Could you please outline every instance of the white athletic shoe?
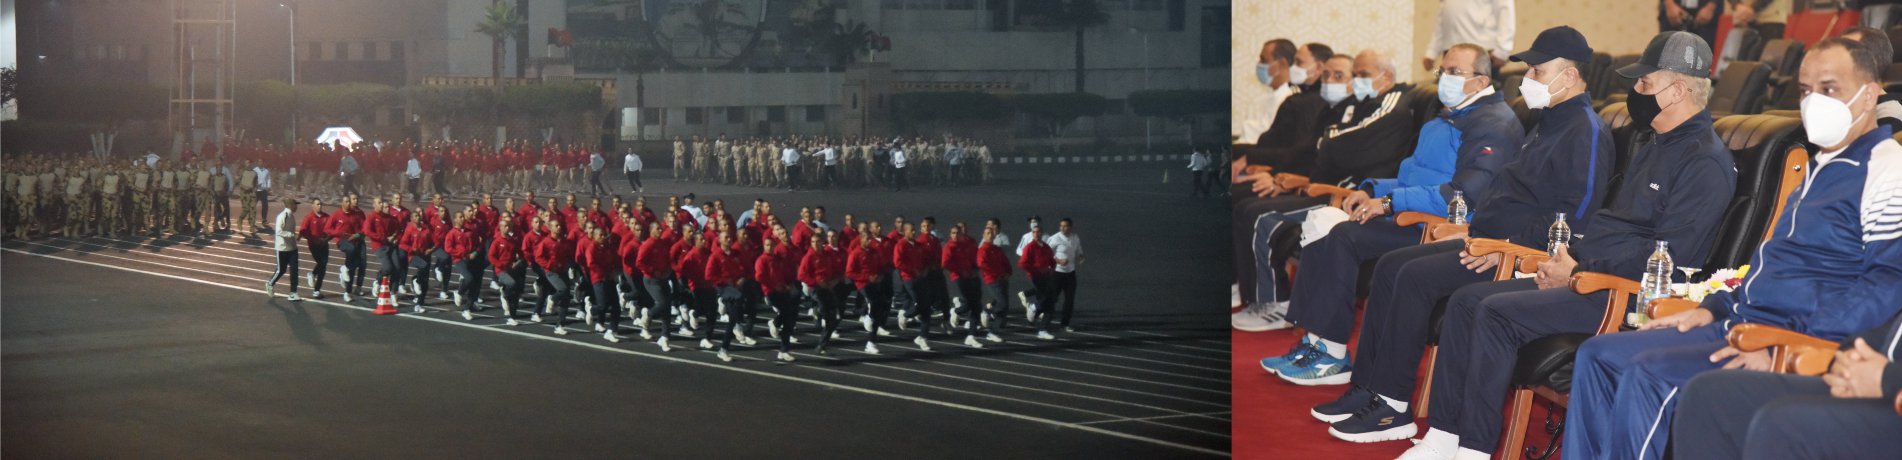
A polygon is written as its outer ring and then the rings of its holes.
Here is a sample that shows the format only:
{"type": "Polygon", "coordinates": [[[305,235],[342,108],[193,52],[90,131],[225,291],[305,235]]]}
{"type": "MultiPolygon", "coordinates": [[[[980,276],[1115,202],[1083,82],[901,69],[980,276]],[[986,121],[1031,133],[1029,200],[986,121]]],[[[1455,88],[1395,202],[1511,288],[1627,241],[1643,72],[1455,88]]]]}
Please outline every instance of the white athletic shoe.
{"type": "Polygon", "coordinates": [[[506,320],[505,324],[508,326],[518,326],[519,322],[511,316],[506,320]]]}
{"type": "Polygon", "coordinates": [[[869,354],[873,354],[875,355],[880,353],[878,347],[872,342],[867,342],[864,348],[864,352],[869,354]]]}
{"type": "Polygon", "coordinates": [[[868,315],[861,315],[860,321],[862,325],[866,332],[873,332],[874,325],[870,316],[868,315]]]}
{"type": "Polygon", "coordinates": [[[756,340],[751,338],[744,335],[741,335],[737,340],[743,345],[751,347],[757,344],[756,340]]]}
{"type": "Polygon", "coordinates": [[[1036,334],[1038,339],[1047,341],[1054,340],[1055,336],[1046,331],[1040,331],[1036,334]]]}
{"type": "Polygon", "coordinates": [[[801,344],[802,342],[796,337],[787,337],[787,341],[791,344],[801,344]]]}
{"type": "Polygon", "coordinates": [[[422,314],[426,312],[425,308],[423,307],[421,303],[416,303],[413,307],[413,313],[418,314],[422,314]]]}
{"type": "Polygon", "coordinates": [[[988,333],[985,340],[995,343],[1003,343],[1004,339],[998,335],[994,333],[988,333]]]}
{"type": "Polygon", "coordinates": [[[349,303],[353,302],[353,298],[347,291],[341,294],[343,302],[349,303]]]}
{"type": "Polygon", "coordinates": [[[964,344],[970,347],[975,348],[983,348],[983,344],[978,340],[976,336],[972,335],[967,335],[966,339],[964,340],[964,344]]]}
{"type": "Polygon", "coordinates": [[[498,291],[502,289],[502,287],[495,281],[491,280],[488,285],[492,288],[490,289],[498,290],[498,291]]]}
{"type": "Polygon", "coordinates": [[[539,313],[528,314],[528,322],[535,323],[542,322],[542,315],[539,313]]]}
{"type": "Polygon", "coordinates": [[[617,343],[621,342],[622,338],[618,335],[613,332],[609,331],[604,333],[603,336],[604,340],[609,341],[607,342],[617,343]]]}
{"type": "Polygon", "coordinates": [[[794,356],[789,353],[785,352],[777,352],[777,359],[784,362],[792,362],[795,360],[794,356]]]}
{"type": "Polygon", "coordinates": [[[1429,443],[1421,442],[1407,450],[1396,460],[1454,460],[1457,452],[1444,452],[1429,443]]]}
{"type": "Polygon", "coordinates": [[[295,291],[288,295],[288,300],[295,302],[302,300],[295,291]]]}
{"type": "Polygon", "coordinates": [[[681,336],[690,338],[694,336],[694,333],[692,329],[689,329],[683,326],[683,327],[677,330],[675,334],[681,336]]]}
{"type": "Polygon", "coordinates": [[[266,288],[267,298],[275,298],[275,290],[274,285],[267,284],[266,288]]]}
{"type": "Polygon", "coordinates": [[[653,336],[644,323],[640,328],[639,336],[644,340],[649,340],[653,338],[653,336]]]}
{"type": "Polygon", "coordinates": [[[554,333],[557,335],[567,335],[568,333],[565,327],[560,326],[556,326],[554,333]]]}
{"type": "Polygon", "coordinates": [[[464,303],[462,295],[458,292],[453,295],[454,300],[453,304],[457,306],[461,306],[465,304],[464,303]]]}
{"type": "Polygon", "coordinates": [[[461,316],[467,321],[471,321],[475,318],[472,312],[468,310],[464,310],[461,316]]]}
{"type": "Polygon", "coordinates": [[[1285,319],[1290,303],[1284,302],[1253,304],[1231,315],[1231,324],[1234,329],[1246,332],[1261,332],[1288,328],[1292,325],[1285,319]]]}
{"type": "Polygon", "coordinates": [[[841,339],[841,335],[836,331],[830,333],[830,339],[834,340],[838,340],[841,339]]]}
{"type": "Polygon", "coordinates": [[[917,345],[922,351],[931,351],[928,341],[925,337],[921,336],[914,338],[913,343],[917,345]]]}
{"type": "Polygon", "coordinates": [[[773,324],[769,323],[767,328],[769,333],[770,337],[775,340],[781,340],[780,336],[779,327],[773,324]]]}
{"type": "Polygon", "coordinates": [[[661,336],[656,342],[662,352],[667,352],[671,351],[671,347],[669,346],[667,337],[661,336]]]}
{"type": "Polygon", "coordinates": [[[322,291],[318,290],[314,290],[312,296],[309,298],[316,299],[323,299],[324,297],[322,291]]]}
{"type": "Polygon", "coordinates": [[[600,324],[595,324],[593,328],[595,332],[605,332],[606,330],[605,326],[600,324]]]}
{"type": "Polygon", "coordinates": [[[728,314],[723,313],[718,317],[718,322],[723,323],[731,322],[728,314]]]}
{"type": "Polygon", "coordinates": [[[699,343],[699,349],[712,349],[713,345],[711,340],[702,338],[699,343]]]}
{"type": "Polygon", "coordinates": [[[877,335],[883,337],[889,337],[894,335],[888,330],[880,327],[877,331],[877,335]]]}
{"type": "MultiPolygon", "coordinates": [[[[961,324],[961,315],[957,313],[956,307],[949,313],[950,322],[948,327],[953,328],[958,328],[961,324]]],[[[955,304],[957,299],[953,298],[955,304]]]]}
{"type": "Polygon", "coordinates": [[[724,362],[731,362],[732,358],[725,349],[719,349],[716,354],[717,358],[724,362]]]}
{"type": "Polygon", "coordinates": [[[449,300],[449,292],[443,291],[438,293],[438,300],[449,300]]]}

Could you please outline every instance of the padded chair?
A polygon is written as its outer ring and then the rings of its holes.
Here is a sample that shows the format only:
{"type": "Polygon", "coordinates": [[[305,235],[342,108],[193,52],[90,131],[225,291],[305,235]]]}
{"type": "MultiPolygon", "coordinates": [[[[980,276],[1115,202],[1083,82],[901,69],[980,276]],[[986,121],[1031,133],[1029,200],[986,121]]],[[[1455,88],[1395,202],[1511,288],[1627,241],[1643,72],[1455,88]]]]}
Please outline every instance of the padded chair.
{"type": "MultiPolygon", "coordinates": [[[[1747,260],[1750,252],[1762,238],[1763,228],[1773,224],[1791,191],[1800,184],[1807,172],[1808,155],[1794,139],[1801,122],[1769,114],[1721,119],[1713,128],[1737,157],[1739,172],[1738,199],[1749,198],[1743,203],[1733,199],[1718,231],[1719,243],[1704,266],[1736,266],[1730,261],[1738,257],[1747,260]],[[1773,171],[1778,179],[1773,188],[1760,183],[1746,184],[1746,175],[1772,173],[1745,169],[1761,167],[1772,158],[1782,160],[1784,166],[1773,171]],[[1756,213],[1755,206],[1769,206],[1768,212],[1756,213]]],[[[1532,401],[1543,400],[1552,406],[1563,407],[1567,404],[1576,349],[1594,335],[1616,332],[1621,327],[1631,299],[1639,291],[1638,282],[1604,274],[1585,272],[1573,276],[1572,288],[1581,294],[1611,291],[1596,334],[1560,334],[1537,339],[1520,348],[1512,375],[1513,395],[1503,453],[1507,459],[1516,459],[1523,455],[1545,458],[1556,451],[1563,424],[1549,410],[1545,428],[1554,438],[1553,445],[1522,450],[1532,401]]],[[[1545,259],[1544,253],[1507,243],[1506,249],[1490,244],[1469,247],[1469,253],[1501,252],[1513,257],[1519,267],[1501,267],[1524,271],[1527,264],[1535,265],[1545,259]]]]}
{"type": "Polygon", "coordinates": [[[1769,82],[1770,87],[1766,106],[1781,108],[1785,104],[1794,105],[1797,101],[1795,96],[1796,90],[1796,73],[1804,55],[1805,47],[1801,42],[1783,39],[1775,39],[1766,43],[1761,62],[1771,67],[1769,82]]]}
{"type": "Polygon", "coordinates": [[[1613,103],[1625,101],[1631,89],[1635,83],[1635,79],[1628,79],[1617,74],[1616,70],[1636,62],[1641,56],[1634,54],[1613,56],[1604,75],[1589,88],[1595,94],[1603,94],[1602,98],[1594,102],[1594,109],[1601,110],[1613,103]]]}
{"type": "Polygon", "coordinates": [[[1606,52],[1594,52],[1592,61],[1580,69],[1581,80],[1586,83],[1592,93],[1595,102],[1603,99],[1606,95],[1598,90],[1597,85],[1609,71],[1612,57],[1606,52]]]}
{"type": "Polygon", "coordinates": [[[1736,61],[1724,70],[1717,81],[1708,105],[1713,117],[1720,117],[1735,114],[1754,114],[1761,110],[1761,106],[1768,83],[1770,68],[1762,63],[1749,61],[1736,61]]]}
{"type": "Polygon", "coordinates": [[[1521,96],[1509,99],[1509,106],[1521,123],[1523,128],[1529,133],[1537,126],[1542,116],[1542,110],[1535,110],[1528,107],[1523,97],[1521,96]]]}
{"type": "Polygon", "coordinates": [[[1757,29],[1761,37],[1767,40],[1784,38],[1784,23],[1776,22],[1760,23],[1755,25],[1755,29],[1757,29]]]}

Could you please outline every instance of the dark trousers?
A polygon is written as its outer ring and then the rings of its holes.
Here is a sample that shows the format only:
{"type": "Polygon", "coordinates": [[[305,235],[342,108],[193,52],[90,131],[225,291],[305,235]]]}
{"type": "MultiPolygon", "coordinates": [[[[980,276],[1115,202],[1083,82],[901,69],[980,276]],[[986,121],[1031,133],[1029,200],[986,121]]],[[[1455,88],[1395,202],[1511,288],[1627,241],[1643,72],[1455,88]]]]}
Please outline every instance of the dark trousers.
{"type": "Polygon", "coordinates": [[[1285,196],[1269,198],[1253,198],[1251,193],[1247,197],[1239,198],[1232,203],[1232,236],[1234,271],[1244,303],[1259,303],[1286,300],[1285,296],[1278,299],[1274,295],[1284,295],[1287,285],[1285,277],[1268,286],[1260,286],[1256,261],[1267,247],[1256,244],[1255,235],[1276,235],[1274,248],[1285,248],[1290,250],[1272,252],[1274,266],[1282,266],[1291,253],[1298,238],[1299,220],[1293,221],[1292,230],[1258,227],[1258,221],[1264,214],[1280,212],[1285,213],[1327,204],[1327,199],[1301,196],[1285,196]]]}
{"type": "Polygon", "coordinates": [[[614,288],[609,278],[604,278],[600,281],[592,283],[592,292],[596,308],[601,311],[602,323],[609,333],[618,332],[618,325],[622,318],[622,310],[619,304],[613,301],[614,288]]]}
{"type": "Polygon", "coordinates": [[[1041,311],[1035,327],[1040,331],[1049,331],[1052,317],[1051,307],[1054,289],[1054,278],[1051,273],[1033,273],[1029,275],[1032,285],[1032,293],[1029,297],[1032,302],[1037,304],[1041,311]]]}
{"type": "Polygon", "coordinates": [[[1000,277],[996,282],[984,284],[982,289],[983,297],[981,301],[984,305],[985,310],[993,315],[987,326],[988,332],[994,334],[1000,331],[1006,323],[1010,304],[1010,296],[1009,279],[1000,277]]]}
{"type": "Polygon", "coordinates": [[[1882,458],[1902,451],[1902,421],[1887,398],[1853,399],[1835,398],[1821,378],[1740,370],[1717,370],[1695,376],[1679,391],[1679,414],[1671,428],[1673,458],[1686,460],[1743,459],[1825,459],[1882,458]]]}
{"type": "Polygon", "coordinates": [[[229,193],[216,193],[213,198],[212,208],[214,217],[214,221],[218,226],[228,228],[231,216],[230,199],[229,193]]]}
{"type": "Polygon", "coordinates": [[[313,269],[310,273],[314,273],[312,286],[310,286],[313,291],[320,291],[328,267],[329,259],[329,245],[328,240],[307,241],[307,248],[310,253],[314,263],[313,269]]]}
{"type": "Polygon", "coordinates": [[[1414,246],[1390,252],[1378,260],[1371,283],[1374,288],[1368,298],[1353,362],[1354,373],[1351,382],[1380,395],[1397,400],[1410,400],[1417,382],[1419,365],[1433,325],[1428,323],[1435,305],[1462,286],[1491,280],[1493,272],[1475,273],[1460,264],[1458,255],[1464,248],[1464,241],[1455,240],[1414,246]]]}
{"type": "Polygon", "coordinates": [[[839,173],[837,165],[825,165],[823,172],[823,183],[825,188],[831,188],[837,184],[839,180],[839,173]]]}
{"type": "Polygon", "coordinates": [[[434,171],[430,174],[431,188],[433,193],[446,195],[450,194],[444,185],[444,178],[445,172],[438,170],[440,171],[434,171]]]}
{"type": "MultiPolygon", "coordinates": [[[[797,302],[796,295],[790,290],[776,291],[766,295],[766,299],[773,309],[775,315],[769,327],[777,328],[780,345],[779,351],[786,352],[790,351],[791,335],[798,319],[797,302]]],[[[826,333],[826,338],[831,334],[826,333]]]]}
{"type": "Polygon", "coordinates": [[[400,252],[393,246],[388,245],[378,248],[372,248],[379,263],[378,282],[388,281],[393,291],[395,286],[403,284],[401,263],[396,260],[400,252]]]}
{"type": "MultiPolygon", "coordinates": [[[[721,341],[720,348],[725,349],[729,347],[736,335],[736,329],[746,316],[751,314],[752,308],[743,298],[740,287],[729,285],[718,289],[718,297],[725,302],[728,307],[729,320],[725,327],[725,335],[721,341]]],[[[707,323],[715,322],[711,320],[707,323]]]]}
{"type": "Polygon", "coordinates": [[[892,170],[894,190],[902,191],[908,187],[908,181],[906,172],[907,168],[894,167],[892,170]]]}
{"type": "Polygon", "coordinates": [[[346,194],[358,194],[356,174],[343,174],[342,181],[342,185],[343,189],[346,194]]]}
{"type": "Polygon", "coordinates": [[[297,274],[298,268],[298,260],[297,251],[293,250],[291,251],[278,251],[276,268],[270,280],[269,285],[275,286],[280,278],[288,274],[290,278],[290,285],[294,294],[300,285],[297,274]]]}
{"type": "Polygon", "coordinates": [[[961,316],[965,324],[953,324],[952,327],[962,327],[972,332],[976,332],[983,300],[981,291],[983,287],[981,277],[975,274],[963,276],[951,281],[958,303],[955,309],[957,314],[961,316]]]}
{"type": "Polygon", "coordinates": [[[1074,310],[1074,306],[1077,287],[1077,277],[1075,272],[1059,272],[1054,272],[1051,299],[1048,303],[1052,306],[1053,314],[1060,310],[1059,325],[1066,328],[1070,326],[1074,310]],[[1057,302],[1060,297],[1061,303],[1057,302]]]}
{"type": "Polygon", "coordinates": [[[461,302],[456,306],[469,310],[477,299],[483,271],[475,260],[462,260],[453,262],[455,272],[460,279],[455,292],[461,297],[461,302]]]}
{"type": "Polygon", "coordinates": [[[943,280],[938,280],[934,283],[933,277],[928,274],[921,274],[910,280],[904,280],[902,284],[903,288],[914,300],[915,306],[911,315],[921,322],[917,333],[919,337],[927,337],[935,318],[934,312],[937,308],[937,299],[933,287],[943,286],[943,280]]]}
{"type": "Polygon", "coordinates": [[[544,278],[548,284],[550,289],[546,298],[553,308],[552,314],[557,328],[565,327],[569,308],[576,286],[572,277],[567,272],[567,269],[544,269],[544,278]]]}
{"type": "Polygon", "coordinates": [[[695,335],[705,339],[710,339],[716,316],[715,310],[717,310],[719,291],[710,285],[693,289],[689,303],[690,310],[688,314],[708,319],[699,322],[697,330],[693,331],[695,335]]]}
{"type": "Polygon", "coordinates": [[[419,303],[426,297],[431,278],[430,274],[437,268],[432,265],[431,255],[427,254],[409,254],[409,257],[405,257],[409,266],[415,269],[414,273],[406,276],[417,285],[417,291],[414,295],[419,303]]]}
{"type": "Polygon", "coordinates": [[[649,316],[662,324],[662,337],[666,334],[672,314],[672,308],[674,301],[674,297],[671,291],[669,280],[665,278],[649,276],[643,279],[643,286],[648,294],[654,301],[653,305],[648,308],[649,316]]]}
{"type": "MultiPolygon", "coordinates": [[[[883,327],[891,309],[892,296],[891,281],[887,278],[868,284],[858,289],[859,294],[867,304],[868,313],[874,326],[872,331],[868,335],[868,341],[876,341],[878,329],[883,327]]],[[[822,344],[828,340],[832,331],[836,330],[838,319],[828,319],[825,332],[821,339],[822,344]]],[[[825,295],[821,295],[822,312],[830,311],[835,313],[839,307],[835,305],[830,307],[826,306],[825,295]]],[[[816,287],[814,291],[824,291],[816,287]]],[[[834,299],[832,303],[841,303],[834,299]]]]}
{"type": "Polygon", "coordinates": [[[421,201],[419,186],[420,177],[412,177],[404,176],[405,190],[411,195],[413,200],[421,201]]]}
{"type": "Polygon", "coordinates": [[[1727,345],[1728,326],[1719,322],[1681,332],[1674,328],[1608,334],[1585,341],[1576,355],[1570,401],[1566,415],[1568,431],[1563,441],[1565,450],[1580,458],[1662,459],[1675,411],[1674,395],[1682,385],[1698,374],[1720,368],[1722,363],[1711,363],[1708,356],[1727,345]]]}
{"type": "Polygon", "coordinates": [[[593,170],[588,172],[588,184],[590,193],[598,195],[610,194],[601,181],[601,171],[597,170],[593,170]]]}
{"type": "Polygon", "coordinates": [[[637,191],[641,190],[643,187],[640,176],[640,171],[625,171],[625,174],[630,190],[637,191]]]}
{"type": "Polygon", "coordinates": [[[800,182],[800,171],[801,167],[797,165],[791,165],[785,167],[787,180],[788,189],[797,190],[800,182]]]}
{"type": "Polygon", "coordinates": [[[366,270],[365,249],[363,243],[346,238],[339,243],[339,249],[344,254],[345,293],[359,293],[363,283],[363,277],[366,270]]]}
{"type": "Polygon", "coordinates": [[[1303,248],[1301,263],[1301,276],[1294,281],[1287,319],[1321,338],[1338,343],[1350,341],[1355,316],[1354,307],[1357,282],[1361,268],[1366,261],[1375,260],[1391,251],[1417,245],[1421,231],[1414,227],[1399,227],[1392,220],[1383,218],[1362,223],[1351,221],[1339,223],[1324,237],[1303,248]]]}
{"type": "Polygon", "coordinates": [[[519,266],[497,272],[496,278],[502,289],[499,295],[504,313],[511,319],[514,315],[515,307],[522,297],[527,278],[527,266],[519,266]]]}
{"type": "Polygon", "coordinates": [[[1538,338],[1562,333],[1592,333],[1598,326],[1608,294],[1579,295],[1568,288],[1538,289],[1531,278],[1473,284],[1459,289],[1449,299],[1443,322],[1430,402],[1434,427],[1460,436],[1460,446],[1488,453],[1495,449],[1503,423],[1502,414],[1513,367],[1520,347],[1538,338]]]}
{"type": "Polygon", "coordinates": [[[265,190],[258,190],[254,192],[256,200],[258,204],[258,223],[266,222],[268,212],[270,208],[269,193],[269,189],[265,190]]]}

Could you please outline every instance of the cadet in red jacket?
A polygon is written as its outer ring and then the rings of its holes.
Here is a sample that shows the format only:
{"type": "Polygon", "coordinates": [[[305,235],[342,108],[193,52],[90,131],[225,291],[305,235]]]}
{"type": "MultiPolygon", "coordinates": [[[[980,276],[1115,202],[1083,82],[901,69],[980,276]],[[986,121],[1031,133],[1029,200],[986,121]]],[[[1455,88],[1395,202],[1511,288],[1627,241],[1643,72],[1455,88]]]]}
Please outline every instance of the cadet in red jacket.
{"type": "MultiPolygon", "coordinates": [[[[705,233],[698,231],[688,231],[676,247],[685,246],[685,250],[676,255],[674,269],[679,282],[686,287],[685,299],[686,303],[685,320],[677,332],[681,336],[690,338],[695,337],[700,324],[696,318],[710,312],[715,304],[713,287],[706,277],[706,267],[709,256],[708,237],[705,233]]],[[[712,342],[705,336],[701,336],[700,349],[712,349],[712,342]]]]}
{"type": "Polygon", "coordinates": [[[779,250],[779,244],[775,240],[767,239],[762,241],[762,253],[754,262],[755,277],[763,295],[776,314],[768,328],[772,337],[780,342],[777,359],[788,362],[795,360],[790,353],[791,337],[798,318],[796,291],[793,286],[795,281],[793,272],[784,268],[788,265],[783,259],[785,253],[779,250]]]}
{"type": "Polygon", "coordinates": [[[620,260],[619,285],[621,304],[631,315],[638,318],[640,310],[651,304],[644,292],[643,278],[637,265],[639,248],[647,238],[646,227],[630,219],[624,225],[624,237],[619,239],[616,246],[616,254],[620,260]]]}
{"type": "Polygon", "coordinates": [[[466,223],[470,218],[466,213],[455,217],[453,228],[448,231],[442,243],[443,250],[449,255],[454,272],[461,280],[453,294],[453,305],[464,310],[465,318],[473,317],[466,305],[472,301],[476,291],[476,284],[472,280],[478,279],[475,272],[476,266],[473,260],[477,252],[477,240],[471,233],[466,223]]]}
{"type": "Polygon", "coordinates": [[[951,316],[949,291],[941,261],[942,241],[932,232],[936,229],[935,218],[927,216],[918,222],[916,234],[912,237],[922,249],[924,266],[921,276],[923,281],[916,293],[916,316],[921,325],[921,332],[928,331],[931,326],[937,323],[936,318],[937,312],[943,312],[946,319],[946,331],[950,329],[949,320],[951,316]]]}
{"type": "Polygon", "coordinates": [[[860,296],[867,304],[867,311],[861,322],[865,324],[868,332],[866,351],[870,353],[877,353],[875,342],[877,336],[883,332],[882,327],[889,312],[891,299],[889,273],[887,258],[891,251],[874,239],[872,231],[861,231],[861,241],[849,254],[845,268],[846,274],[852,281],[860,296]]]}
{"type": "Polygon", "coordinates": [[[382,288],[381,283],[388,281],[393,286],[402,285],[402,274],[395,271],[400,267],[394,259],[396,253],[395,240],[402,228],[398,226],[396,219],[389,212],[388,204],[382,197],[375,197],[373,211],[366,216],[360,230],[368,241],[370,250],[375,254],[380,265],[376,287],[382,288]]]}
{"type": "MultiPolygon", "coordinates": [[[[1019,292],[1020,300],[1028,306],[1052,297],[1054,269],[1054,251],[1044,242],[1040,227],[1032,225],[1030,233],[1030,241],[1025,244],[1019,265],[1031,279],[1033,289],[1027,293],[1036,298],[1025,298],[1026,292],[1019,292]]],[[[1034,319],[1038,331],[1037,338],[1044,340],[1051,340],[1055,338],[1049,331],[1050,315],[1046,314],[1034,319]]]]}
{"type": "MultiPolygon", "coordinates": [[[[716,292],[719,300],[728,306],[730,319],[726,324],[725,334],[718,348],[717,356],[723,361],[730,362],[731,358],[726,352],[736,337],[736,328],[745,316],[751,314],[751,307],[744,302],[741,290],[744,286],[747,273],[751,271],[752,259],[746,258],[744,253],[735,248],[734,234],[730,232],[718,233],[718,243],[708,259],[705,271],[705,277],[716,292]]],[[[710,338],[711,325],[714,321],[708,320],[706,329],[710,338]]],[[[742,339],[743,345],[751,339],[742,339]]]]}
{"type": "MultiPolygon", "coordinates": [[[[662,329],[656,341],[663,352],[670,351],[667,338],[667,330],[670,325],[674,296],[672,290],[673,268],[674,264],[671,249],[672,242],[663,237],[651,236],[641,245],[636,265],[643,277],[643,287],[653,300],[653,305],[643,311],[640,324],[642,338],[647,339],[654,336],[648,330],[649,319],[660,321],[662,329]]],[[[649,229],[651,234],[658,230],[659,223],[649,229]]]]}
{"type": "MultiPolygon", "coordinates": [[[[519,324],[515,318],[514,308],[520,301],[527,273],[525,261],[521,249],[521,235],[511,226],[502,226],[497,229],[497,233],[488,247],[488,262],[495,272],[497,282],[502,288],[499,293],[499,301],[508,326],[515,326],[519,324]]],[[[511,221],[513,213],[505,210],[500,217],[505,221],[511,221]]]]}
{"type": "MultiPolygon", "coordinates": [[[[930,316],[930,305],[925,301],[929,296],[925,274],[925,259],[931,257],[927,255],[926,247],[918,243],[916,228],[912,225],[908,224],[900,229],[900,237],[892,247],[892,262],[899,274],[900,279],[896,280],[898,289],[908,298],[913,299],[914,311],[918,318],[922,319],[930,316]]],[[[921,350],[929,351],[928,336],[930,327],[928,322],[923,322],[913,341],[921,350]]]]}
{"type": "Polygon", "coordinates": [[[990,320],[985,321],[981,319],[977,320],[987,328],[987,340],[997,344],[1003,341],[997,333],[1005,324],[1009,305],[1009,280],[1012,274],[1012,269],[1007,256],[1008,250],[996,244],[998,235],[995,227],[987,226],[978,244],[976,265],[984,283],[982,306],[990,320]]]}
{"type": "Polygon", "coordinates": [[[731,246],[738,259],[741,273],[739,316],[732,316],[735,306],[727,304],[727,311],[722,311],[722,316],[730,321],[740,322],[737,340],[745,345],[752,346],[756,342],[750,338],[753,326],[756,321],[757,307],[763,299],[758,284],[754,263],[761,253],[761,249],[756,242],[737,226],[729,225],[729,231],[732,235],[733,242],[731,246]]]}
{"type": "Polygon", "coordinates": [[[417,219],[408,227],[404,231],[398,242],[399,248],[406,254],[413,254],[419,259],[418,263],[413,264],[419,273],[409,283],[417,312],[421,313],[428,287],[428,278],[429,268],[427,260],[428,254],[434,250],[437,244],[427,223],[423,220],[417,219]]]}
{"type": "Polygon", "coordinates": [[[315,265],[314,270],[306,274],[307,280],[313,291],[312,299],[322,299],[321,286],[329,260],[329,244],[331,237],[328,227],[330,215],[323,211],[323,201],[319,198],[311,198],[312,209],[299,223],[298,235],[305,241],[315,265]]]}
{"type": "Polygon", "coordinates": [[[343,301],[352,302],[352,294],[362,288],[362,280],[366,267],[364,240],[362,229],[366,216],[362,209],[358,207],[358,198],[353,195],[344,200],[339,212],[329,219],[329,235],[337,240],[339,250],[344,254],[344,264],[340,268],[339,284],[343,286],[343,301]]]}
{"type": "Polygon", "coordinates": [[[550,220],[547,226],[549,233],[548,237],[542,240],[536,258],[543,268],[546,279],[549,283],[552,295],[547,296],[548,309],[555,318],[555,334],[566,335],[565,322],[576,285],[576,280],[571,273],[574,256],[575,243],[566,237],[566,232],[559,220],[550,220]]]}
{"type": "Polygon", "coordinates": [[[979,316],[973,314],[979,302],[981,283],[977,268],[977,249],[976,242],[965,234],[965,225],[960,223],[951,228],[948,239],[940,253],[940,264],[950,281],[954,297],[950,328],[963,328],[968,332],[964,343],[968,346],[982,349],[982,344],[977,339],[977,324],[979,316]]]}
{"type": "Polygon", "coordinates": [[[619,272],[620,260],[613,244],[609,239],[605,230],[595,226],[588,231],[588,239],[581,244],[581,248],[585,248],[585,252],[579,252],[582,263],[588,267],[588,275],[594,298],[594,304],[602,310],[603,320],[596,324],[596,329],[603,333],[603,339],[611,342],[620,342],[621,338],[618,334],[618,325],[621,319],[620,306],[610,295],[613,291],[610,283],[614,282],[619,272]]]}

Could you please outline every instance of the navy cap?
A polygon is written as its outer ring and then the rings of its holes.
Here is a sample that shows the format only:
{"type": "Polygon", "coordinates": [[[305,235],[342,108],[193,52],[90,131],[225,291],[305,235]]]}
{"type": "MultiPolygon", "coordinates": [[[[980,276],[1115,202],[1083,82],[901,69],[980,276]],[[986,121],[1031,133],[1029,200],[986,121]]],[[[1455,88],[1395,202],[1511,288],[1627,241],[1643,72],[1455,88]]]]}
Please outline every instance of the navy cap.
{"type": "Polygon", "coordinates": [[[1510,56],[1512,61],[1522,61],[1532,65],[1539,65],[1556,58],[1562,58],[1570,60],[1581,65],[1592,62],[1593,51],[1581,33],[1568,26],[1558,26],[1542,31],[1535,39],[1530,49],[1510,56]]]}

